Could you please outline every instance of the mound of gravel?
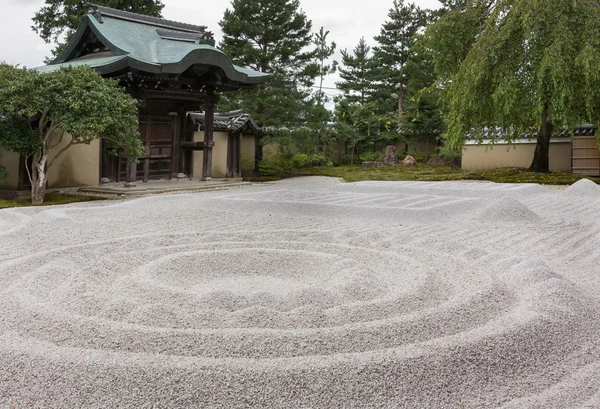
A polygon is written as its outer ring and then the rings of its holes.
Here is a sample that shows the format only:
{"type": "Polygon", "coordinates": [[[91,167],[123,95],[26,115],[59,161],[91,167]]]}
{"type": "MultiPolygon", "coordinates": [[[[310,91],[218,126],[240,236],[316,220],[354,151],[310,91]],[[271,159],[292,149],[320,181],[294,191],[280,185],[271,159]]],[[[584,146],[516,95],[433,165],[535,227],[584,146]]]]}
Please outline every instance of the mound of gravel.
{"type": "Polygon", "coordinates": [[[515,199],[506,197],[494,201],[483,209],[479,211],[475,219],[481,221],[495,223],[511,222],[516,223],[532,223],[540,221],[540,217],[526,206],[522,203],[515,199]]]}
{"type": "Polygon", "coordinates": [[[571,195],[586,196],[596,197],[600,197],[600,186],[588,179],[582,179],[566,188],[564,191],[571,195]]]}
{"type": "Polygon", "coordinates": [[[0,408],[254,408],[461,408],[536,407],[545,408],[600,407],[600,314],[597,240],[598,228],[582,222],[600,218],[600,209],[585,198],[531,193],[525,198],[518,187],[474,183],[467,190],[451,184],[421,183],[375,193],[322,178],[307,178],[243,190],[136,199],[109,206],[105,203],[0,212],[2,245],[0,249],[0,408]],[[569,223],[549,225],[553,213],[570,213],[569,223]],[[472,213],[487,223],[466,219],[472,213]],[[427,193],[410,191],[412,185],[427,193]]]}

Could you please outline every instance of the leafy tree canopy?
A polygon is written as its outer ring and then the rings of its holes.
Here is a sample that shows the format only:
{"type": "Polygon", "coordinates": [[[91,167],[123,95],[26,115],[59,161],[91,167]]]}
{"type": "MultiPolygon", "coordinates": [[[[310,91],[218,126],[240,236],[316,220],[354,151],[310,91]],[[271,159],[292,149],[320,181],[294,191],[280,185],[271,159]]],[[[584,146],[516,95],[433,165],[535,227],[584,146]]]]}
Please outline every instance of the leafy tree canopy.
{"type": "Polygon", "coordinates": [[[271,74],[276,82],[283,83],[290,81],[295,85],[311,85],[316,75],[314,66],[315,52],[306,48],[312,43],[312,36],[311,32],[312,24],[304,12],[299,9],[299,0],[232,0],[230,9],[226,10],[223,18],[219,23],[224,34],[220,47],[234,61],[240,65],[271,74]]]}
{"type": "MultiPolygon", "coordinates": [[[[271,78],[268,83],[250,91],[245,90],[230,94],[225,94],[221,100],[221,109],[233,109],[242,108],[269,131],[261,141],[262,144],[274,141],[289,145],[295,130],[314,122],[314,113],[319,111],[312,100],[310,88],[319,74],[321,68],[318,62],[319,50],[314,47],[312,29],[312,23],[300,8],[299,0],[233,0],[219,23],[224,34],[220,47],[235,63],[271,74],[271,78]]],[[[305,145],[318,146],[316,141],[306,141],[305,145]]],[[[299,138],[307,133],[301,132],[299,138]]]]}
{"type": "Polygon", "coordinates": [[[434,86],[436,79],[433,66],[433,57],[430,50],[426,48],[419,35],[419,40],[411,49],[410,55],[402,69],[406,82],[406,97],[405,110],[400,119],[400,128],[402,136],[406,143],[414,141],[427,139],[438,135],[446,128],[439,109],[439,90],[434,86]]]}
{"type": "Polygon", "coordinates": [[[327,37],[330,33],[329,31],[325,31],[323,27],[321,27],[319,32],[314,35],[313,42],[316,47],[316,57],[318,61],[318,69],[319,85],[317,97],[318,103],[323,104],[323,99],[322,88],[324,77],[334,73],[337,71],[338,62],[334,60],[331,64],[327,63],[328,59],[333,55],[337,46],[335,42],[328,43],[327,37]]]}
{"type": "Polygon", "coordinates": [[[435,62],[436,71],[441,79],[448,126],[447,139],[453,148],[460,149],[466,133],[481,138],[483,128],[502,128],[506,139],[513,139],[533,129],[539,129],[539,137],[531,170],[548,172],[549,139],[554,129],[572,126],[584,122],[597,122],[600,112],[600,0],[471,0],[446,14],[427,31],[435,62]]]}
{"type": "Polygon", "coordinates": [[[373,37],[378,44],[373,47],[374,53],[374,58],[377,62],[376,77],[380,82],[379,89],[379,95],[385,100],[381,102],[392,102],[388,109],[392,111],[395,104],[398,108],[399,116],[404,112],[405,104],[405,91],[408,80],[407,71],[403,70],[411,56],[411,49],[415,44],[417,34],[427,25],[428,14],[413,3],[407,3],[403,0],[394,0],[393,6],[388,13],[388,20],[384,22],[379,35],[373,37]]]}
{"type": "MultiPolygon", "coordinates": [[[[89,1],[85,0],[46,0],[44,6],[34,15],[32,29],[47,43],[54,42],[57,46],[53,51],[53,55],[57,55],[74,33],[78,26],[82,18],[88,10],[89,1]]],[[[161,0],[94,0],[93,3],[103,6],[156,17],[161,17],[161,12],[164,6],[161,0]]]]}
{"type": "Polygon", "coordinates": [[[351,53],[347,49],[341,50],[342,60],[339,70],[339,75],[342,80],[335,85],[344,92],[344,99],[352,103],[357,102],[364,104],[368,102],[375,91],[375,62],[371,54],[371,48],[362,37],[351,53]]]}
{"type": "Polygon", "coordinates": [[[0,144],[8,150],[14,151],[32,159],[33,164],[29,176],[32,186],[32,197],[35,202],[42,202],[47,172],[54,162],[67,148],[75,144],[87,144],[101,136],[114,146],[116,150],[125,152],[135,159],[143,153],[143,147],[138,137],[137,102],[114,80],[104,79],[89,67],[66,68],[50,73],[40,73],[36,71],[20,69],[7,65],[0,65],[0,109],[3,119],[0,131],[0,144]]]}

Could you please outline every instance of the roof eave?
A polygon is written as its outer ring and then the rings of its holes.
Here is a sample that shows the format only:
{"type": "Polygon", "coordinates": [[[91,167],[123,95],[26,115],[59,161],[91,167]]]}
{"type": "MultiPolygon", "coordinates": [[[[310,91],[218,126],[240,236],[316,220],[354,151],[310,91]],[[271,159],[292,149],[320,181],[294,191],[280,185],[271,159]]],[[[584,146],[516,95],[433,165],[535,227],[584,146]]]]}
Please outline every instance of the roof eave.
{"type": "Polygon", "coordinates": [[[50,65],[63,63],[68,61],[69,58],[75,50],[78,44],[81,42],[85,35],[87,29],[89,28],[96,37],[115,55],[122,55],[129,54],[124,50],[123,50],[111,43],[91,21],[94,17],[90,15],[84,15],[80,24],[76,32],[65,48],[50,64],[50,65]]]}

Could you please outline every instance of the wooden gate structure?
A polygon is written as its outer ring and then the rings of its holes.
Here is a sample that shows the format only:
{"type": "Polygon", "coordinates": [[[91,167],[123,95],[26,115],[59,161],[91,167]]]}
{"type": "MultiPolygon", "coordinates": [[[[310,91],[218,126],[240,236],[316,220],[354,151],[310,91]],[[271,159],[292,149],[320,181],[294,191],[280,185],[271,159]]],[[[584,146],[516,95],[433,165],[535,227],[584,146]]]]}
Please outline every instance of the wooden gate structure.
{"type": "Polygon", "coordinates": [[[572,138],[571,153],[572,151],[572,173],[590,176],[595,176],[600,177],[600,151],[599,151],[595,134],[596,132],[596,127],[592,125],[586,125],[576,128],[572,138]]]}
{"type": "MultiPolygon", "coordinates": [[[[162,19],[90,4],[90,10],[83,18],[78,29],[64,49],[51,64],[38,69],[42,72],[54,71],[66,66],[87,65],[93,68],[102,76],[116,79],[139,104],[140,135],[145,147],[145,153],[136,164],[124,157],[119,157],[102,152],[100,163],[102,181],[125,181],[127,186],[134,186],[136,182],[185,176],[185,157],[189,156],[190,150],[203,150],[204,159],[202,173],[202,180],[210,180],[212,176],[212,155],[214,146],[212,120],[220,93],[254,88],[269,79],[268,74],[233,65],[229,57],[215,47],[214,35],[204,27],[162,19]],[[191,144],[185,140],[187,112],[203,112],[206,116],[208,125],[204,129],[204,141],[191,144]]],[[[110,150],[110,146],[103,143],[103,149],[110,150]]]]}

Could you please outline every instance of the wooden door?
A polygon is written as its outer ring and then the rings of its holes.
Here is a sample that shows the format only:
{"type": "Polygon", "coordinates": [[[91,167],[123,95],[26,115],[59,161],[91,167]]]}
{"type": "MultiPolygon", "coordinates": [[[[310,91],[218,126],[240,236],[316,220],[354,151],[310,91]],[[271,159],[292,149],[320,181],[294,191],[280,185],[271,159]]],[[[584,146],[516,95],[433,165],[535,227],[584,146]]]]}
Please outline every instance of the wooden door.
{"type": "MultiPolygon", "coordinates": [[[[139,122],[139,128],[140,138],[144,144],[145,148],[145,154],[139,160],[136,171],[136,179],[146,182],[150,180],[171,179],[173,174],[173,146],[176,129],[176,117],[172,116],[158,116],[157,115],[140,115],[139,122]]],[[[119,173],[121,180],[125,180],[127,160],[126,157],[121,157],[119,173]]]]}

